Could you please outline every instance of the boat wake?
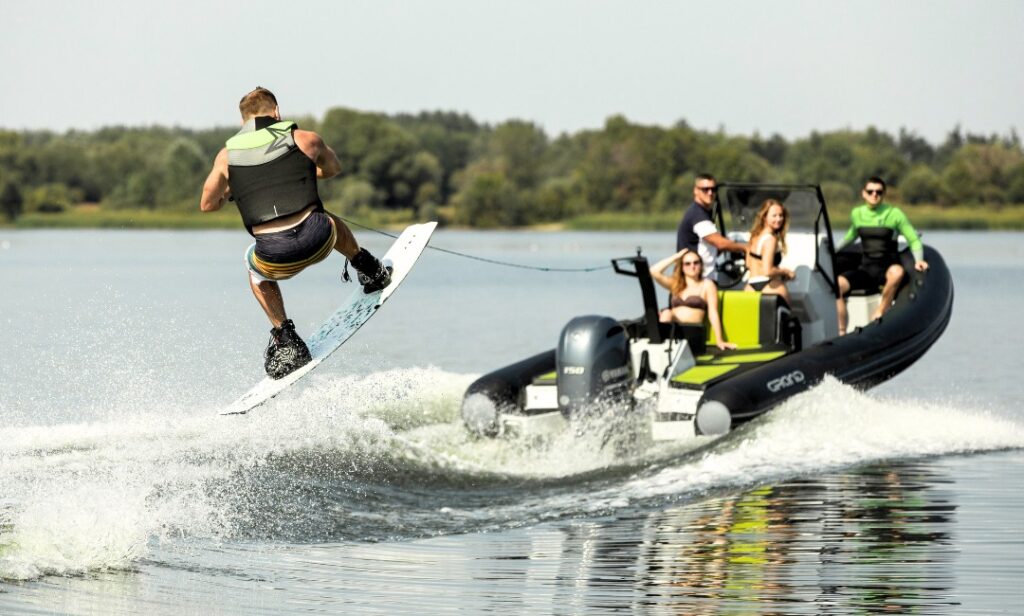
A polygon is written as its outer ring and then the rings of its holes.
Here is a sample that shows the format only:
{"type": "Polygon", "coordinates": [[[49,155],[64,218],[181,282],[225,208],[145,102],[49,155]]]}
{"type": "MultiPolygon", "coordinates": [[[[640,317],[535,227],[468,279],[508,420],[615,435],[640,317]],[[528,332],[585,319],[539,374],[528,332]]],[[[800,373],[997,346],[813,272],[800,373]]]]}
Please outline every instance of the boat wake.
{"type": "Polygon", "coordinates": [[[152,411],[152,403],[142,402],[108,410],[109,421],[0,427],[0,580],[22,580],[111,569],[130,569],[142,559],[239,540],[300,542],[394,540],[524,526],[562,518],[612,514],[624,508],[657,507],[701,498],[703,494],[885,460],[1024,448],[1024,427],[989,411],[864,394],[831,379],[728,436],[695,450],[669,446],[647,447],[618,423],[609,430],[619,437],[609,442],[607,430],[537,442],[477,439],[467,434],[458,420],[462,392],[475,377],[421,367],[357,376],[314,375],[305,386],[244,417],[219,417],[211,407],[152,411]]]}

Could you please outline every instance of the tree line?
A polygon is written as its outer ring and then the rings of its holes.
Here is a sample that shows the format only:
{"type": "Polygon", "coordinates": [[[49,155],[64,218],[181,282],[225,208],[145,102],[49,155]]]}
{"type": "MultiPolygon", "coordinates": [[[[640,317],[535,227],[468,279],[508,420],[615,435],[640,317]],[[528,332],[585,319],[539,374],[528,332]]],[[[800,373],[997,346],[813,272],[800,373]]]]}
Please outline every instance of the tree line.
{"type": "MultiPolygon", "coordinates": [[[[643,215],[679,211],[691,201],[693,177],[707,170],[723,181],[820,183],[830,204],[849,205],[858,200],[861,183],[867,176],[880,175],[889,181],[893,200],[911,204],[962,205],[1024,204],[1024,151],[1017,133],[980,135],[953,128],[942,143],[935,145],[906,129],[895,135],[876,129],[817,132],[791,142],[777,134],[745,136],[696,129],[681,121],[670,127],[636,124],[619,115],[608,118],[602,128],[551,137],[531,121],[511,120],[494,125],[477,122],[470,115],[444,111],[389,115],[339,108],[330,109],[322,118],[295,117],[301,127],[319,132],[338,155],[344,170],[339,179],[321,183],[321,195],[331,208],[348,215],[371,209],[412,211],[418,219],[436,219],[441,212],[452,223],[477,227],[509,227],[565,220],[582,215],[609,212],[643,215]]],[[[237,128],[198,130],[162,127],[108,127],[93,131],[0,131],[0,213],[11,221],[26,212],[60,212],[80,203],[94,203],[105,209],[136,208],[188,211],[197,209],[200,188],[216,153],[237,128]]]]}

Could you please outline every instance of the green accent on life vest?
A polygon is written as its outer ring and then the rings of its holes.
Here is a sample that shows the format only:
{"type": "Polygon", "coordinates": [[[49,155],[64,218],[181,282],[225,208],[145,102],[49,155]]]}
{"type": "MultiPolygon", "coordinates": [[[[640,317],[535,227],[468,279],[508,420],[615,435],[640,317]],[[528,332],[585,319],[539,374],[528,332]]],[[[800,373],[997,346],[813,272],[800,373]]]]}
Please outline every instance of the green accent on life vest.
{"type": "Polygon", "coordinates": [[[281,121],[264,128],[249,132],[241,132],[228,139],[225,146],[230,150],[239,150],[256,148],[268,145],[278,139],[281,132],[290,130],[297,125],[294,121],[281,121]],[[279,135],[273,134],[275,130],[279,135]]]}

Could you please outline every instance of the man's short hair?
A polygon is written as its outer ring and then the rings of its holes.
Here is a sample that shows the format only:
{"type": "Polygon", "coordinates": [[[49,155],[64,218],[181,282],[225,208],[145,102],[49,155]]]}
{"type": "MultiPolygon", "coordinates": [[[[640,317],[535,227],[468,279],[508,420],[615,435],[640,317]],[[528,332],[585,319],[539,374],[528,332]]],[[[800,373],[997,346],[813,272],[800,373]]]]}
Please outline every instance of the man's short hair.
{"type": "Polygon", "coordinates": [[[711,174],[707,173],[698,173],[695,178],[695,184],[702,180],[716,182],[717,185],[717,180],[711,174]]]}
{"type": "Polygon", "coordinates": [[[243,96],[239,104],[239,108],[243,119],[247,119],[261,115],[268,115],[272,113],[278,105],[276,98],[272,92],[260,86],[243,96]]]}
{"type": "Polygon", "coordinates": [[[866,181],[864,186],[866,187],[869,184],[873,183],[881,185],[883,191],[887,190],[886,182],[881,178],[877,176],[870,176],[866,181]]]}

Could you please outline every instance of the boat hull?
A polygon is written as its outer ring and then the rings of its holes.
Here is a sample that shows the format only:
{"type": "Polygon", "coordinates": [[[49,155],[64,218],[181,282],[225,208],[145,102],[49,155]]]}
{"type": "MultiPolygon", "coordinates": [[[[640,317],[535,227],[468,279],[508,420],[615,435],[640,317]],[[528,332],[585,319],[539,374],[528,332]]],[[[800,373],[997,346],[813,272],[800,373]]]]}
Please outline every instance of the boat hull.
{"type": "MultiPolygon", "coordinates": [[[[881,318],[840,337],[834,337],[709,384],[702,391],[693,391],[689,399],[696,400],[690,413],[670,413],[692,426],[678,432],[699,436],[703,434],[696,418],[703,409],[727,410],[731,428],[756,418],[787,399],[816,385],[829,375],[844,383],[864,390],[894,377],[917,361],[941,336],[951,317],[954,293],[951,275],[941,255],[931,247],[925,246],[925,257],[930,267],[926,272],[916,272],[908,250],[901,253],[902,264],[908,273],[891,309],[881,318]]],[[[463,404],[463,418],[470,431],[493,437],[503,432],[502,417],[513,417],[517,426],[539,417],[538,424],[563,425],[552,421],[552,408],[532,408],[526,395],[527,387],[556,368],[555,350],[549,350],[485,375],[468,387],[463,404]]],[[[665,421],[665,417],[656,417],[654,421],[665,421]]]]}

